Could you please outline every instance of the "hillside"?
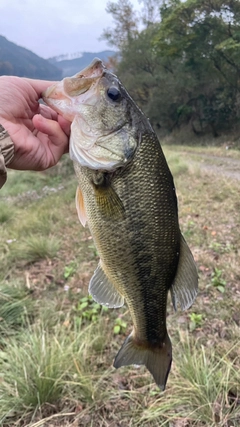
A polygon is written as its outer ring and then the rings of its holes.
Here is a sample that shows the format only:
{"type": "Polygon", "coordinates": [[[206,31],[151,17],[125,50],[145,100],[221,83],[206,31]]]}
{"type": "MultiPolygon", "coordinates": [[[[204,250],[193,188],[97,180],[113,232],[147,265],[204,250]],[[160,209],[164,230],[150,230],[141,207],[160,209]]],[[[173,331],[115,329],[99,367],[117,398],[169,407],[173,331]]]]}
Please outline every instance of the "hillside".
{"type": "Polygon", "coordinates": [[[109,57],[113,56],[117,52],[110,50],[94,53],[92,52],[84,52],[76,54],[78,56],[74,58],[70,59],[68,55],[62,55],[57,57],[49,58],[49,62],[50,62],[63,70],[62,77],[70,76],[75,74],[84,68],[96,57],[97,57],[107,63],[109,57]]]}
{"type": "Polygon", "coordinates": [[[62,71],[56,66],[50,63],[49,61],[42,58],[25,48],[17,45],[11,42],[4,37],[0,35],[0,75],[13,75],[17,76],[24,77],[54,80],[60,80],[62,77],[62,71]]]}

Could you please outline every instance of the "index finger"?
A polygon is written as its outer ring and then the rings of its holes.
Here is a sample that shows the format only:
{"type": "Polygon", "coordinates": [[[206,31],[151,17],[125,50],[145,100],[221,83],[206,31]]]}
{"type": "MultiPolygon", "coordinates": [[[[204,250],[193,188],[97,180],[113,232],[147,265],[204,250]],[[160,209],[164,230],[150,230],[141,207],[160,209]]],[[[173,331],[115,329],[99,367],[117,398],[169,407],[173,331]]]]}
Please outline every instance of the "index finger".
{"type": "Polygon", "coordinates": [[[50,86],[57,83],[57,81],[42,80],[34,79],[24,78],[25,81],[29,83],[36,92],[39,98],[41,97],[42,92],[48,88],[50,86]]]}

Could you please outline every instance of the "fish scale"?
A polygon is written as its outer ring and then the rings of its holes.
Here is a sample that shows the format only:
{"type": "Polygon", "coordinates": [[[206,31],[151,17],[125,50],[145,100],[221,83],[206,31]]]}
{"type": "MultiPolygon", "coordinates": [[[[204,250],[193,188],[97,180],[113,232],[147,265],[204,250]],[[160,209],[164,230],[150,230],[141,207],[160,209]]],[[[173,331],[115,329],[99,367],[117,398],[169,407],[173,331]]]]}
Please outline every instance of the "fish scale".
{"type": "Polygon", "coordinates": [[[179,229],[177,201],[173,179],[159,142],[148,120],[132,99],[117,77],[105,68],[100,60],[95,59],[89,66],[71,78],[67,78],[49,88],[43,95],[44,102],[71,121],[70,153],[78,180],[78,187],[76,195],[76,205],[79,218],[83,225],[88,224],[100,257],[100,262],[89,284],[89,292],[98,303],[111,307],[120,307],[127,301],[133,324],[133,331],[126,339],[114,360],[115,368],[132,364],[144,364],[151,373],[160,389],[164,390],[171,365],[172,357],[172,348],[166,325],[167,297],[169,289],[175,310],[178,305],[183,309],[190,307],[197,295],[198,277],[192,254],[179,229]]]}

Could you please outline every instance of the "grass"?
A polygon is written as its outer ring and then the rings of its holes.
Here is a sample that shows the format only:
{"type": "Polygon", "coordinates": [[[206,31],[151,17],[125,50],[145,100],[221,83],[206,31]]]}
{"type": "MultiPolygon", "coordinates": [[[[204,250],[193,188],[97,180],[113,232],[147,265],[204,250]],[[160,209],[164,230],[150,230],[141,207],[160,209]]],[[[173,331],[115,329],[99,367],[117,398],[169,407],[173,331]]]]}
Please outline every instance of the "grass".
{"type": "Polygon", "coordinates": [[[14,335],[21,327],[25,327],[27,325],[28,319],[32,316],[34,308],[33,302],[30,296],[29,290],[24,286],[18,283],[13,282],[10,284],[4,283],[0,283],[0,346],[2,341],[1,340],[7,337],[14,335]]]}
{"type": "Polygon", "coordinates": [[[179,202],[179,213],[181,228],[194,254],[198,267],[200,279],[199,293],[196,303],[186,312],[175,313],[169,303],[167,323],[173,344],[173,364],[165,393],[160,392],[145,368],[126,367],[116,370],[111,366],[113,359],[131,329],[131,320],[126,306],[116,310],[102,308],[88,296],[87,288],[91,276],[98,263],[98,256],[88,230],[81,227],[77,217],[74,199],[76,184],[71,165],[66,159],[48,173],[28,175],[11,171],[8,183],[4,189],[0,212],[0,424],[4,427],[77,427],[85,426],[102,427],[132,426],[201,427],[236,427],[240,425],[240,300],[239,230],[240,214],[240,182],[215,173],[207,173],[196,159],[196,149],[168,146],[164,148],[174,176],[179,202]]]}
{"type": "Polygon", "coordinates": [[[59,239],[53,236],[35,235],[30,235],[30,236],[19,241],[14,242],[11,248],[11,255],[14,260],[24,260],[28,262],[32,263],[39,260],[47,258],[54,258],[57,254],[60,247],[60,243],[59,239]]]}

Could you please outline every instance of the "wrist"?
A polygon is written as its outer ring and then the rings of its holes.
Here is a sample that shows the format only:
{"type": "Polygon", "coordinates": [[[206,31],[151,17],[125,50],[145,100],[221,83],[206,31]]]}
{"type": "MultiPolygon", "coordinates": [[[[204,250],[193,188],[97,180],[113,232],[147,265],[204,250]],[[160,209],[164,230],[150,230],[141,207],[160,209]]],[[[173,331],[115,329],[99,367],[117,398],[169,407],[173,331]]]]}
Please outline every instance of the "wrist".
{"type": "Polygon", "coordinates": [[[2,154],[4,158],[5,163],[6,167],[12,160],[14,156],[14,145],[12,140],[8,132],[0,122],[0,151],[2,154]]]}
{"type": "Polygon", "coordinates": [[[14,145],[6,129],[0,123],[0,189],[5,182],[7,177],[7,175],[6,166],[11,162],[14,156],[14,145]]]}

